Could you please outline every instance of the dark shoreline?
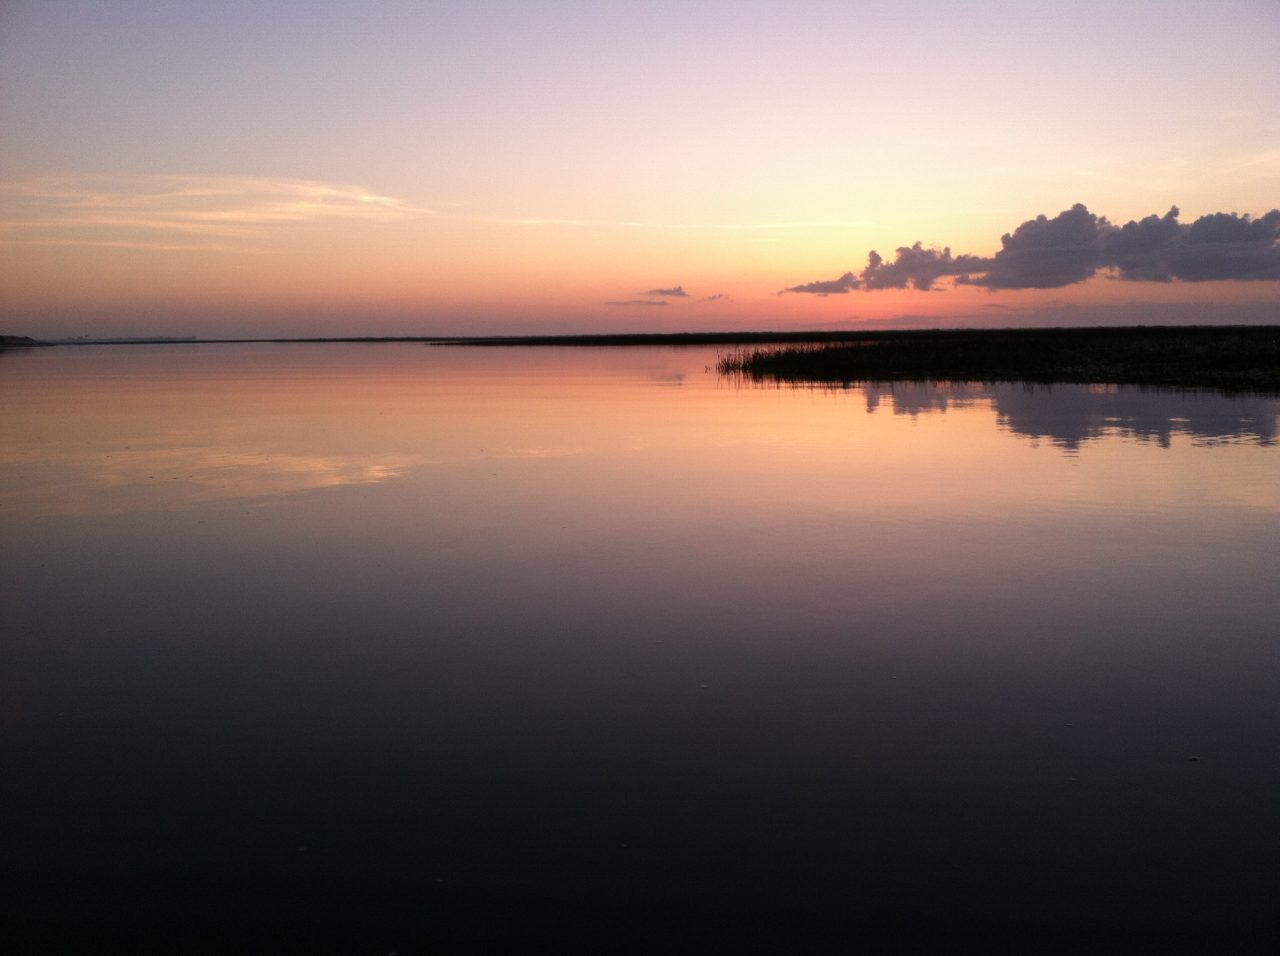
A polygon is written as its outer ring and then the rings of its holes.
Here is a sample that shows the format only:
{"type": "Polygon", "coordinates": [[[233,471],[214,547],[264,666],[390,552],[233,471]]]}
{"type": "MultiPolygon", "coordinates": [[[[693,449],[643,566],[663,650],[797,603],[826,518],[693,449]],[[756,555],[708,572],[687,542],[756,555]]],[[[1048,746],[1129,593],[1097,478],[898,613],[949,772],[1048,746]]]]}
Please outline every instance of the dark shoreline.
{"type": "Polygon", "coordinates": [[[722,332],[560,334],[517,336],[374,336],[227,338],[196,338],[146,337],[54,340],[46,341],[17,336],[0,336],[0,346],[16,347],[130,345],[276,344],[368,344],[417,343],[430,345],[479,347],[589,347],[741,345],[857,342],[882,334],[862,331],[736,331],[722,332]]]}
{"type": "Polygon", "coordinates": [[[1280,394],[1280,325],[1260,326],[1148,326],[1029,329],[958,329],[894,331],[773,331],[588,334],[474,337],[438,336],[185,339],[154,338],[42,341],[20,336],[2,336],[4,347],[19,348],[64,345],[338,344],[420,343],[435,346],[504,347],[556,347],[701,346],[740,347],[719,361],[717,371],[759,382],[842,385],[868,381],[942,380],[1131,384],[1179,388],[1205,388],[1280,394]]]}
{"type": "Polygon", "coordinates": [[[856,382],[921,380],[1120,384],[1280,394],[1280,326],[1191,326],[1183,327],[1147,327],[963,330],[866,334],[857,343],[744,350],[722,358],[717,367],[722,374],[741,376],[753,381],[804,384],[849,385],[856,382]]]}

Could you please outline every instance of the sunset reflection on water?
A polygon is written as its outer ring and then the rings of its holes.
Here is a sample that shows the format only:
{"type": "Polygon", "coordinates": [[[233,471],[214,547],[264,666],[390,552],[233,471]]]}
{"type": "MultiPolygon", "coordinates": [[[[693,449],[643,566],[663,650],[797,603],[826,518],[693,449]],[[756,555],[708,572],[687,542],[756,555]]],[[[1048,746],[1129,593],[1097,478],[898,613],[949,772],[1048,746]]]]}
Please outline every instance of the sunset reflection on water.
{"type": "Polygon", "coordinates": [[[1267,937],[1280,839],[1272,740],[1280,680],[1272,627],[1278,564],[1277,399],[1084,387],[911,383],[845,389],[750,387],[716,376],[714,349],[451,349],[420,346],[211,345],[58,349],[0,356],[5,441],[0,456],[4,648],[5,848],[28,876],[14,904],[24,920],[68,926],[71,939],[136,940],[139,897],[179,947],[247,948],[267,937],[344,950],[457,948],[500,919],[502,939],[605,941],[618,927],[653,947],[670,936],[745,946],[838,936],[935,950],[951,938],[985,939],[998,949],[1031,937],[1063,952],[1096,942],[1098,925],[1172,945],[1229,941],[1239,950],[1267,937]]]}

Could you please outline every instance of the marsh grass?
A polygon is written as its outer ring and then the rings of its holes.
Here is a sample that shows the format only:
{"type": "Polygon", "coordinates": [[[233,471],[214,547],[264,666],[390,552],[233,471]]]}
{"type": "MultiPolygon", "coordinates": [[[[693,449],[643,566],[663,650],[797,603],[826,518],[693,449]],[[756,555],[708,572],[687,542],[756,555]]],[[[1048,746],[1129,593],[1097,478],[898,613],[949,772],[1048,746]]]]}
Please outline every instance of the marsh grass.
{"type": "Polygon", "coordinates": [[[843,384],[865,381],[936,380],[965,381],[1010,381],[1131,384],[1280,393],[1280,326],[1240,327],[1193,326],[1061,329],[953,330],[868,334],[856,342],[748,348],[724,354],[716,367],[721,374],[741,376],[754,381],[843,384]]]}

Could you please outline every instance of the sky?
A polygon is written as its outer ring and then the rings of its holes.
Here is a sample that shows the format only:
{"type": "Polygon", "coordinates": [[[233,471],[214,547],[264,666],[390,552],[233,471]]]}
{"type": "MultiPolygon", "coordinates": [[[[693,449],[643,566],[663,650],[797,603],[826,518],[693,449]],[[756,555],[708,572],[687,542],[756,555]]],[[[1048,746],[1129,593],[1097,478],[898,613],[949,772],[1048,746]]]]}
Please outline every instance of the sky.
{"type": "Polygon", "coordinates": [[[42,336],[406,335],[1280,321],[1280,212],[1280,126],[1280,4],[1273,0],[1078,2],[544,2],[64,2],[0,1],[0,333],[42,336]]]}

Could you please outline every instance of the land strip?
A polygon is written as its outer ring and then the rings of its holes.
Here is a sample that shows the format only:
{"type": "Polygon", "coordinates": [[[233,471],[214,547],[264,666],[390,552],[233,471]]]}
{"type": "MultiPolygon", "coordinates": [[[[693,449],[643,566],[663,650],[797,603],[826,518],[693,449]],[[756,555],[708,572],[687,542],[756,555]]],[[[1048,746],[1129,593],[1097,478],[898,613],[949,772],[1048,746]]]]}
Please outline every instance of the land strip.
{"type": "Polygon", "coordinates": [[[717,346],[736,349],[723,355],[717,366],[719,372],[758,381],[843,385],[864,381],[926,380],[1108,383],[1280,393],[1280,325],[1264,326],[1156,326],[989,330],[718,332],[640,333],[464,337],[423,336],[201,339],[154,338],[40,341],[25,336],[0,335],[0,347],[21,348],[44,345],[119,344],[337,343],[421,343],[433,346],[530,347],[717,346]]]}
{"type": "Polygon", "coordinates": [[[746,349],[722,357],[717,368],[722,373],[760,381],[845,385],[865,381],[937,380],[960,381],[1014,381],[1125,384],[1280,393],[1280,326],[1159,327],[951,330],[865,334],[859,342],[746,349]]]}

